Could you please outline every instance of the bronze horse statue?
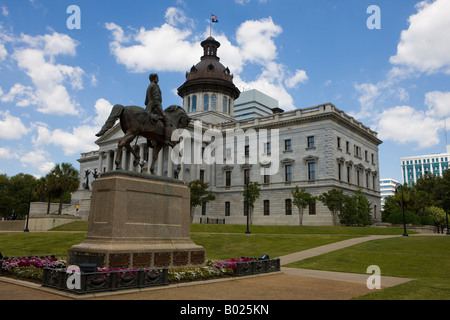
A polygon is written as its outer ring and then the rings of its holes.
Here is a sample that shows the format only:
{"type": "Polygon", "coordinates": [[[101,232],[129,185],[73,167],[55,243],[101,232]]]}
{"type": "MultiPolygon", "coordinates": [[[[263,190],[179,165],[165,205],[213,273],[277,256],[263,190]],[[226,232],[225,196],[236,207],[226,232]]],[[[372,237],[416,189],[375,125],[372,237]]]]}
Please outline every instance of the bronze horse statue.
{"type": "MultiPolygon", "coordinates": [[[[124,147],[134,155],[135,159],[132,165],[137,166],[140,162],[140,157],[139,146],[132,147],[131,144],[135,138],[141,136],[147,139],[147,146],[154,149],[150,172],[154,174],[155,163],[162,148],[167,145],[165,138],[165,127],[163,122],[156,116],[152,114],[140,107],[136,106],[125,106],[118,104],[113,107],[110,116],[105,125],[96,136],[101,136],[120,119],[121,128],[125,135],[118,143],[118,150],[115,161],[116,166],[116,170],[121,170],[121,164],[122,150],[124,147]]],[[[179,106],[174,105],[164,110],[172,128],[172,132],[177,129],[185,129],[191,120],[184,109],[179,106]]],[[[180,142],[173,143],[172,147],[180,142]]]]}

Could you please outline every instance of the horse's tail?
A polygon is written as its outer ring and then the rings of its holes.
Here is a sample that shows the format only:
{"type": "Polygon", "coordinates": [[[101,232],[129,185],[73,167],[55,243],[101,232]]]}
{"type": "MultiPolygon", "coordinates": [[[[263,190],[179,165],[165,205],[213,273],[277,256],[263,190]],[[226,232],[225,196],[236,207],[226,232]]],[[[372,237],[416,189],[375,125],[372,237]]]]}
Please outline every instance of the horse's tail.
{"type": "Polygon", "coordinates": [[[112,110],[106,122],[100,131],[95,136],[99,137],[103,135],[110,129],[114,126],[116,122],[120,117],[122,113],[125,108],[123,105],[117,104],[112,108],[112,110]]]}
{"type": "Polygon", "coordinates": [[[110,117],[115,117],[117,122],[118,117],[119,119],[125,107],[123,105],[117,104],[115,105],[114,105],[110,115],[110,117]]]}

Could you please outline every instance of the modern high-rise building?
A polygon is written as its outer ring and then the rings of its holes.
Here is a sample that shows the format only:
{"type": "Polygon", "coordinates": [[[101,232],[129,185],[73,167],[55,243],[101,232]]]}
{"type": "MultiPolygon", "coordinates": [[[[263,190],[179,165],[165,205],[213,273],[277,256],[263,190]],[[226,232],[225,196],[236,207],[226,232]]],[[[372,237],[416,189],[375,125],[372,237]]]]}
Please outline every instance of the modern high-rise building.
{"type": "Polygon", "coordinates": [[[383,210],[386,197],[395,195],[395,191],[398,184],[398,181],[390,178],[386,178],[384,179],[380,179],[380,185],[381,205],[381,209],[383,210]]]}
{"type": "Polygon", "coordinates": [[[425,155],[404,157],[401,160],[402,175],[403,183],[410,185],[417,182],[417,180],[427,173],[431,173],[436,176],[441,177],[444,171],[445,171],[449,168],[450,152],[450,146],[447,146],[447,152],[445,153],[425,155]]]}
{"type": "Polygon", "coordinates": [[[280,113],[284,110],[279,109],[277,100],[255,89],[254,89],[241,92],[240,97],[235,100],[234,107],[234,117],[236,121],[245,120],[260,117],[271,115],[275,112],[279,111],[280,113]]]}

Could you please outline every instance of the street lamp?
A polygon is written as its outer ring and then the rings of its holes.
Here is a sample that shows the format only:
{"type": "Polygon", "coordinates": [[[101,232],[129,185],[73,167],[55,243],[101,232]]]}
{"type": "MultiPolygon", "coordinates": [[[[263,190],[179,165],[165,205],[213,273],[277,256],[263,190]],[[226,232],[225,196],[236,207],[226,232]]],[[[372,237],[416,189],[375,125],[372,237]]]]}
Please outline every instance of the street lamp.
{"type": "Polygon", "coordinates": [[[27,217],[26,221],[26,225],[24,231],[25,232],[29,232],[28,226],[29,220],[30,210],[31,198],[33,187],[35,187],[35,184],[32,184],[30,188],[29,196],[28,207],[27,217]]]}
{"type": "Polygon", "coordinates": [[[246,204],[247,222],[247,228],[245,234],[251,234],[250,230],[249,229],[249,179],[247,179],[246,184],[246,204]]]}
{"type": "MultiPolygon", "coordinates": [[[[406,237],[408,236],[406,228],[406,222],[404,209],[404,205],[403,188],[403,184],[401,187],[401,204],[403,219],[404,231],[403,236],[406,237]]],[[[397,193],[399,185],[398,183],[396,190],[396,194],[397,193]]]]}

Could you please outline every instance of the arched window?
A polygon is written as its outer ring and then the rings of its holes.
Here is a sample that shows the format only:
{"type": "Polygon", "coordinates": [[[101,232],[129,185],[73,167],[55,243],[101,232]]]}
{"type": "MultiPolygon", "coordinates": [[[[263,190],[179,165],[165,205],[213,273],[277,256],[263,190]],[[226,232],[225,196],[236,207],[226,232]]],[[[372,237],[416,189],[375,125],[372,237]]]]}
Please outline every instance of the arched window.
{"type": "Polygon", "coordinates": [[[197,97],[198,96],[194,95],[192,97],[192,112],[196,112],[197,104],[197,97]]]}
{"type": "Polygon", "coordinates": [[[223,112],[226,113],[227,113],[228,105],[228,100],[226,96],[224,96],[223,99],[223,112]]]}
{"type": "Polygon", "coordinates": [[[211,96],[211,110],[215,111],[216,109],[216,96],[217,95],[213,94],[211,96]]]}
{"type": "Polygon", "coordinates": [[[188,97],[187,107],[187,111],[189,114],[191,107],[191,97],[188,97]]]}
{"type": "Polygon", "coordinates": [[[207,111],[209,110],[209,96],[210,95],[206,94],[204,96],[204,109],[202,110],[207,111]]]}

